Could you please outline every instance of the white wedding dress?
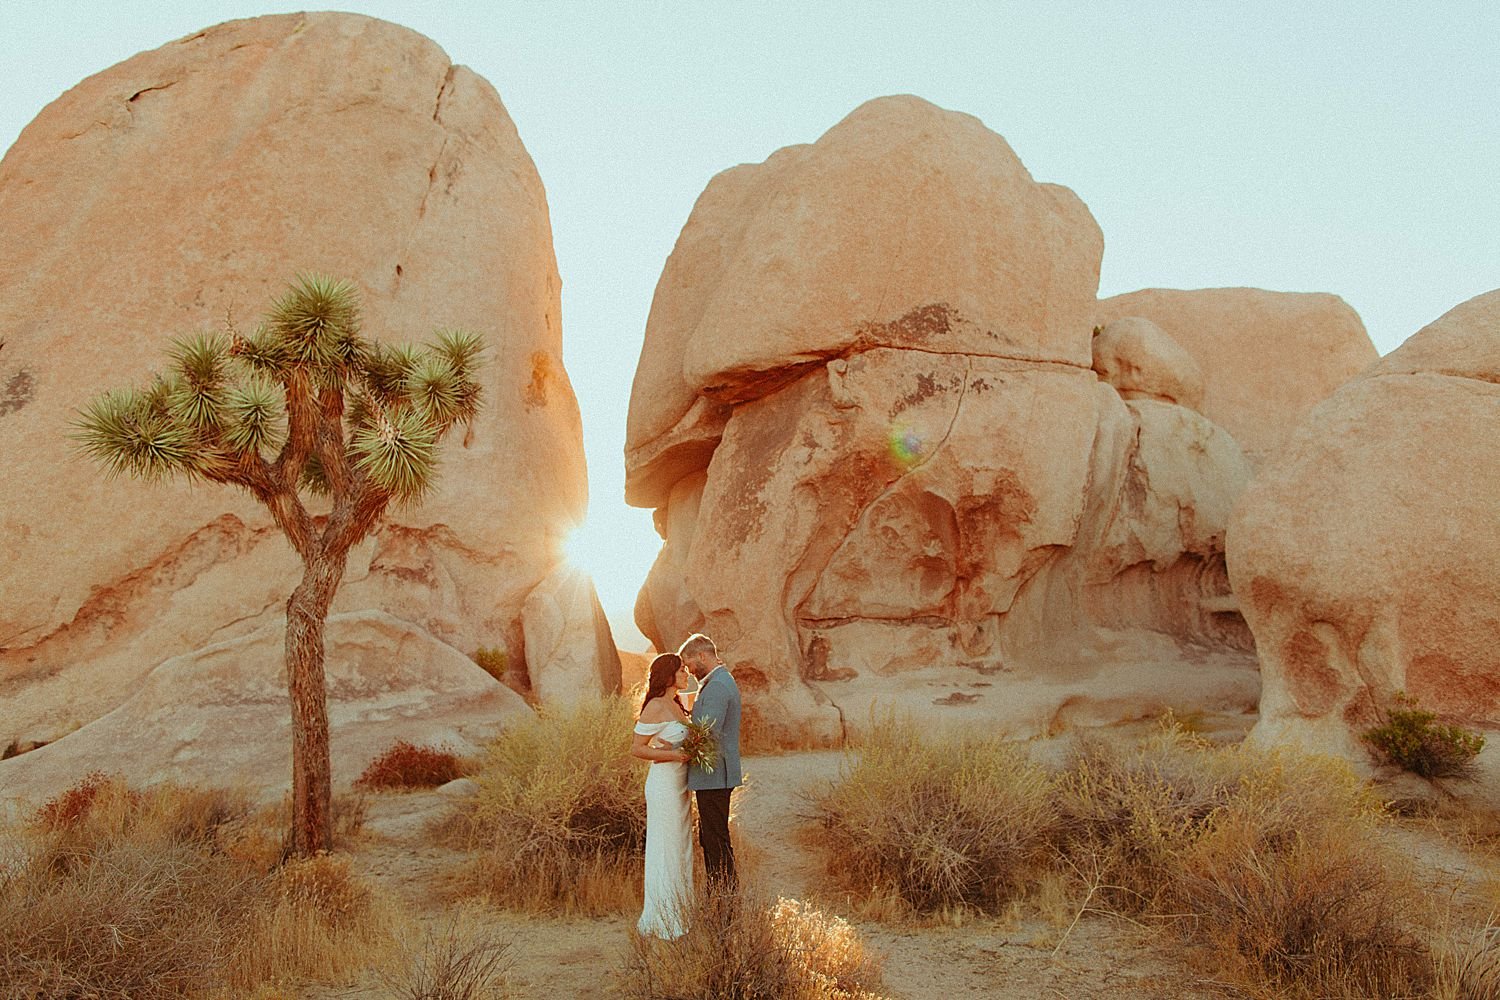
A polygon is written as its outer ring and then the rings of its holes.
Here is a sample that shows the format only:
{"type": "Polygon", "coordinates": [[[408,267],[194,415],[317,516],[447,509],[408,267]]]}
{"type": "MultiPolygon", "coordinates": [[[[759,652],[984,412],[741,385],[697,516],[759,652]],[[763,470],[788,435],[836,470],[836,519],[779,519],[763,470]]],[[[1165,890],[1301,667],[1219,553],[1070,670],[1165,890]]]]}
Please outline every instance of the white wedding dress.
{"type": "MultiPolygon", "coordinates": [[[[686,764],[677,762],[655,762],[650,765],[645,785],[647,816],[644,874],[644,907],[637,926],[641,934],[670,940],[680,936],[686,931],[685,912],[693,889],[693,862],[686,764]]],[[[656,741],[676,746],[687,736],[687,728],[675,720],[662,723],[636,723],[634,733],[655,737],[656,741]]]]}

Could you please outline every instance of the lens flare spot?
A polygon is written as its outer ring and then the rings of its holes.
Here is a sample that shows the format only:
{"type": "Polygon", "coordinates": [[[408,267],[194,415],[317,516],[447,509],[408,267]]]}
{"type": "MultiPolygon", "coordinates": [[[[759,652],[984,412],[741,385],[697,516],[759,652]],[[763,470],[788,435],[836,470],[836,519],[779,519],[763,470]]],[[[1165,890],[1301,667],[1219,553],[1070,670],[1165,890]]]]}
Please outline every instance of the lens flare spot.
{"type": "Polygon", "coordinates": [[[910,468],[922,461],[927,455],[927,446],[922,434],[913,428],[898,425],[892,428],[888,440],[889,450],[894,459],[906,468],[910,468]]]}

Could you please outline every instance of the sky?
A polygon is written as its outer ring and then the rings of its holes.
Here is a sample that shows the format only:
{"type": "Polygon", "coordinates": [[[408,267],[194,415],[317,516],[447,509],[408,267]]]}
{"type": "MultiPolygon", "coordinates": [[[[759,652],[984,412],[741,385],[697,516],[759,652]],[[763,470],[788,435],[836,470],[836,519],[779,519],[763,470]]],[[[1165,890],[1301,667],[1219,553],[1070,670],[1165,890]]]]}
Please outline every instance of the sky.
{"type": "MultiPolygon", "coordinates": [[[[694,202],[712,175],[735,164],[760,161],[782,146],[813,141],[860,103],[877,96],[906,92],[978,117],[1006,138],[1036,179],[1068,185],[1088,204],[1105,235],[1100,296],[1149,287],[1243,286],[1338,293],[1358,311],[1381,354],[1458,303],[1500,284],[1500,2],[1466,2],[999,2],[503,2],[386,0],[341,6],[415,28],[496,86],[546,186],[561,277],[564,360],[580,402],[590,477],[590,516],[570,551],[591,572],[622,647],[644,648],[629,609],[659,545],[649,513],[623,506],[623,445],[630,386],[657,277],[694,202]]],[[[303,9],[288,3],[0,0],[0,149],[8,149],[28,120],[74,83],[125,58],[223,20],[303,9]]]]}

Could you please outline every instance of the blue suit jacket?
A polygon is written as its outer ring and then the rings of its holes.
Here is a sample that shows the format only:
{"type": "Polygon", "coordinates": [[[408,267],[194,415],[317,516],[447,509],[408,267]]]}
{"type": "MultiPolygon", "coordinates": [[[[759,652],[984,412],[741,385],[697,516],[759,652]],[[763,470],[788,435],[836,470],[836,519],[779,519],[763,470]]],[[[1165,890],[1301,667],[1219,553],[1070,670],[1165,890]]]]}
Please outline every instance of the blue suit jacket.
{"type": "Polygon", "coordinates": [[[693,721],[708,721],[718,742],[719,760],[714,770],[710,772],[691,766],[688,773],[688,786],[690,790],[699,790],[738,787],[743,784],[739,748],[741,701],[738,687],[727,668],[719,668],[713,672],[701,688],[691,714],[693,721]]]}

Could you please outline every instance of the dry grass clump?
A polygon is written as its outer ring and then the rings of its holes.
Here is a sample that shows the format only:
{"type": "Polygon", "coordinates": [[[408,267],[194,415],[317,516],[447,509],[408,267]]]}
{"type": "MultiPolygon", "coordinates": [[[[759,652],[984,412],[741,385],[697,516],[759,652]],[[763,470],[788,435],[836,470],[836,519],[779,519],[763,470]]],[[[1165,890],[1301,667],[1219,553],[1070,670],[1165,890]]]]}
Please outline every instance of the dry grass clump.
{"type": "Polygon", "coordinates": [[[278,856],[242,849],[252,830],[263,836],[248,794],[164,785],[140,792],[111,777],[90,776],[40,809],[31,827],[20,834],[0,870],[0,994],[31,1000],[92,997],[104,1000],[257,995],[266,983],[340,974],[363,966],[364,951],[376,943],[374,906],[356,914],[346,902],[359,893],[313,895],[302,886],[335,884],[334,878],[305,878],[299,865],[272,871],[278,856]]]}
{"type": "Polygon", "coordinates": [[[1435,980],[1431,995],[1434,1000],[1500,1000],[1500,929],[1489,925],[1466,941],[1450,943],[1440,951],[1437,957],[1435,980]]]}
{"type": "Polygon", "coordinates": [[[396,742],[372,761],[355,781],[353,786],[364,789],[425,788],[436,787],[463,776],[462,762],[457,754],[449,748],[420,746],[402,740],[396,742]]]}
{"type": "Polygon", "coordinates": [[[866,952],[858,934],[843,919],[823,914],[798,901],[781,898],[769,905],[751,893],[699,895],[691,910],[688,933],[672,942],[634,935],[617,989],[626,1000],[879,1000],[880,961],[866,952]]]}
{"type": "Polygon", "coordinates": [[[246,916],[257,894],[254,874],[186,845],[114,843],[71,857],[67,869],[59,872],[35,855],[0,879],[0,994],[17,998],[98,998],[102,1000],[141,1000],[202,995],[223,984],[222,972],[243,932],[246,916]]]}
{"type": "Polygon", "coordinates": [[[645,832],[644,763],[628,755],[636,707],[622,698],[586,702],[568,711],[542,710],[536,717],[507,730],[491,744],[473,777],[480,790],[459,805],[441,829],[445,839],[478,855],[464,877],[464,888],[501,904],[595,914],[627,911],[640,905],[640,859],[645,832]]]}
{"type": "Polygon", "coordinates": [[[1059,806],[1062,814],[1060,847],[1066,864],[1084,877],[1101,902],[1127,912],[1145,912],[1167,906],[1184,851],[1206,832],[1211,818],[1234,799],[1242,782],[1258,765],[1250,756],[1220,751],[1176,725],[1171,725],[1130,751],[1096,741],[1082,742],[1058,778],[1059,806]]]}
{"type": "Polygon", "coordinates": [[[266,983],[284,987],[307,980],[331,983],[349,983],[394,945],[397,926],[394,910],[353,875],[345,858],[321,854],[309,859],[292,860],[260,882],[260,896],[247,915],[242,939],[225,971],[229,996],[244,996],[266,983]]]}
{"type": "Polygon", "coordinates": [[[815,802],[830,874],[838,884],[873,903],[925,914],[968,909],[994,913],[1049,866],[1058,819],[1052,778],[1012,743],[994,737],[970,735],[926,743],[909,723],[887,720],[873,729],[859,751],[849,756],[841,779],[815,802]]]}
{"type": "Polygon", "coordinates": [[[1084,902],[1077,912],[1110,912],[1156,922],[1176,933],[1242,981],[1281,997],[1427,996],[1435,975],[1428,906],[1412,868],[1386,837],[1384,813],[1375,797],[1342,762],[1283,751],[1217,747],[1172,725],[1134,750],[1087,743],[1053,776],[1000,740],[971,739],[923,744],[908,726],[880,726],[819,805],[830,873],[839,885],[876,902],[894,895],[919,913],[961,905],[991,912],[1030,885],[1050,885],[1062,871],[1084,902]]]}
{"type": "Polygon", "coordinates": [[[460,913],[405,939],[391,967],[381,971],[380,979],[389,991],[402,1000],[505,1000],[513,995],[505,978],[513,959],[510,943],[460,913]]]}
{"type": "Polygon", "coordinates": [[[1242,747],[1214,748],[1173,727],[1132,752],[1112,752],[1098,745],[1083,747],[1062,776],[1064,824],[1062,856],[1094,895],[1118,910],[1167,919],[1190,940],[1212,947],[1217,960],[1239,968],[1242,976],[1286,991],[1327,996],[1409,996],[1430,987],[1432,966],[1423,931],[1427,914],[1418,906],[1422,895],[1405,860],[1383,840],[1379,803],[1343,763],[1327,758],[1242,747]]]}

